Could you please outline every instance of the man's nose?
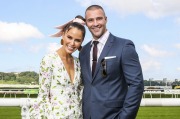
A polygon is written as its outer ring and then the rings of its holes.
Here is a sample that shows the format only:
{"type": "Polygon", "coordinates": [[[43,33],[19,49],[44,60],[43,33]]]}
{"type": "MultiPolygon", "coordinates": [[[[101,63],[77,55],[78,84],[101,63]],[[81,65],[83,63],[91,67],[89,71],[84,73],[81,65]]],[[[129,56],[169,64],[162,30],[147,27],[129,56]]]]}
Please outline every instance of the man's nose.
{"type": "Polygon", "coordinates": [[[94,20],[93,25],[95,26],[99,25],[98,24],[97,20],[94,20]]]}

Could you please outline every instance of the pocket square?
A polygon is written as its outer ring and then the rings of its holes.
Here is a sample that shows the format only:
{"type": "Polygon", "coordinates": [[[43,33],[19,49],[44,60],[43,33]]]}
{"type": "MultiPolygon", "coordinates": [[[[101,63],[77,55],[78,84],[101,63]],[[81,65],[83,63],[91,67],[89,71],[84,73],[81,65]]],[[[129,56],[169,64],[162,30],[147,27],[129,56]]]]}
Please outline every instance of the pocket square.
{"type": "Polygon", "coordinates": [[[116,58],[116,56],[106,56],[108,57],[104,57],[104,59],[109,59],[116,58]]]}

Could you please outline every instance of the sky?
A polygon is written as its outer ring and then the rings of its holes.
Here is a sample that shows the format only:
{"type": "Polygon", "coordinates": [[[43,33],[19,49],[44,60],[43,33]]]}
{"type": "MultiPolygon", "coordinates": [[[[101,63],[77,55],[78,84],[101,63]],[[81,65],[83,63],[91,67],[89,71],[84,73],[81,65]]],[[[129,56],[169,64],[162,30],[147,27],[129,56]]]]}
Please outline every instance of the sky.
{"type": "MultiPolygon", "coordinates": [[[[61,38],[53,38],[49,36],[57,32],[55,26],[63,24],[73,19],[76,15],[80,15],[84,16],[84,12],[89,5],[96,4],[101,5],[104,9],[106,13],[108,22],[107,23],[107,28],[112,34],[122,38],[129,39],[133,41],[140,60],[145,81],[151,78],[157,80],[161,80],[166,77],[169,80],[180,79],[180,6],[180,0],[67,0],[60,1],[62,0],[1,0],[0,7],[0,72],[11,72],[34,71],[39,72],[39,65],[44,55],[58,48],[60,43],[61,38]]],[[[90,41],[92,37],[86,26],[86,36],[83,45],[90,41]]],[[[78,50],[73,55],[78,57],[78,50]]]]}

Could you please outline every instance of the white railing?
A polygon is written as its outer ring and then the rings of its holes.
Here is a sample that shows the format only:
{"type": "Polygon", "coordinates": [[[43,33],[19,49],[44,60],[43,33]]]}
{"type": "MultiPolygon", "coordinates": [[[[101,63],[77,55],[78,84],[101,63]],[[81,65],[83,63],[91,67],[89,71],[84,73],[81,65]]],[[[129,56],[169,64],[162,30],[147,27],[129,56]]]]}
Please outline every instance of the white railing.
{"type": "Polygon", "coordinates": [[[35,99],[25,98],[0,98],[0,106],[8,106],[6,107],[11,106],[16,106],[21,107],[21,115],[22,119],[28,119],[29,115],[28,117],[29,106],[33,104],[30,103],[33,101],[30,101],[35,99]]]}
{"type": "MultiPolygon", "coordinates": [[[[143,95],[143,97],[141,101],[141,106],[180,106],[180,98],[178,97],[180,93],[180,90],[170,89],[158,90],[160,89],[151,90],[153,89],[146,89],[143,95]],[[171,97],[173,98],[161,98],[162,93],[163,94],[169,94],[173,95],[171,97]],[[158,94],[161,96],[158,98],[153,98],[153,94],[158,94]],[[146,98],[145,95],[146,95],[149,94],[151,98],[146,98]]],[[[3,98],[0,98],[0,106],[16,106],[21,107],[21,113],[22,119],[28,119],[28,113],[30,105],[32,105],[31,102],[37,98],[29,98],[31,94],[31,92],[27,93],[27,98],[16,98],[16,95],[19,94],[25,94],[24,90],[23,91],[19,89],[17,91],[17,87],[19,88],[20,86],[19,85],[15,86],[13,85],[12,87],[16,89],[0,89],[0,94],[4,95],[3,96],[3,98]],[[9,93],[11,98],[6,98],[6,94],[7,96],[9,93]],[[14,97],[14,98],[11,97],[15,96],[14,97]]],[[[30,88],[38,89],[38,85],[34,86],[28,86],[24,85],[20,87],[23,88],[23,89],[30,88]]],[[[9,87],[12,85],[0,85],[0,87],[9,87]]],[[[33,92],[32,94],[34,94],[33,92]]]]}
{"type": "Polygon", "coordinates": [[[141,106],[180,106],[180,98],[143,98],[141,101],[141,106]]]}
{"type": "MultiPolygon", "coordinates": [[[[28,113],[29,109],[29,106],[33,104],[30,103],[34,101],[33,100],[36,98],[0,98],[0,106],[20,106],[21,108],[21,115],[22,119],[29,119],[28,113]]],[[[142,98],[141,105],[142,106],[180,106],[180,98],[142,98]]]]}
{"type": "Polygon", "coordinates": [[[153,94],[159,94],[159,98],[161,98],[162,93],[164,95],[171,95],[171,98],[179,98],[180,93],[180,89],[169,89],[163,90],[163,93],[161,90],[153,89],[154,90],[150,89],[152,90],[145,90],[145,92],[143,94],[143,98],[146,98],[146,95],[150,95],[151,98],[153,98],[153,94]]]}
{"type": "MultiPolygon", "coordinates": [[[[180,93],[180,90],[165,90],[162,92],[158,90],[154,90],[152,91],[146,90],[143,95],[140,106],[180,106],[180,98],[178,97],[180,93]],[[173,98],[161,98],[162,93],[163,94],[169,94],[173,95],[171,97],[173,98]],[[158,98],[153,98],[153,94],[158,94],[161,96],[158,98]],[[150,98],[146,98],[145,95],[148,95],[146,94],[150,95],[150,98]]],[[[0,94],[3,94],[3,98],[0,98],[0,106],[16,106],[21,107],[21,115],[22,119],[29,119],[29,115],[28,114],[30,105],[32,105],[31,102],[37,98],[29,98],[31,94],[30,93],[28,94],[27,92],[27,98],[16,98],[16,94],[24,94],[24,92],[20,90],[19,91],[11,89],[12,90],[5,91],[7,90],[0,90],[0,94]],[[10,98],[6,98],[7,93],[8,94],[10,94],[10,98]],[[13,96],[11,98],[11,95],[13,96]],[[13,97],[14,94],[14,98],[12,98],[13,97]]]]}

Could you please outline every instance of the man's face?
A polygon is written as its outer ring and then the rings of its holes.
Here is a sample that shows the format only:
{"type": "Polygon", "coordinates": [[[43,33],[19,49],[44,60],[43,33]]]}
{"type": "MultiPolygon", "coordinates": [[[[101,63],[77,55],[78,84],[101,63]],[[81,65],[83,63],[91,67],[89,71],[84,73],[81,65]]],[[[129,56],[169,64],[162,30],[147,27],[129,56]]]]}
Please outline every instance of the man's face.
{"type": "Polygon", "coordinates": [[[92,10],[87,10],[85,16],[86,20],[86,24],[92,35],[95,40],[96,38],[96,40],[100,38],[106,31],[106,27],[107,19],[104,13],[101,9],[94,9],[92,10]]]}

